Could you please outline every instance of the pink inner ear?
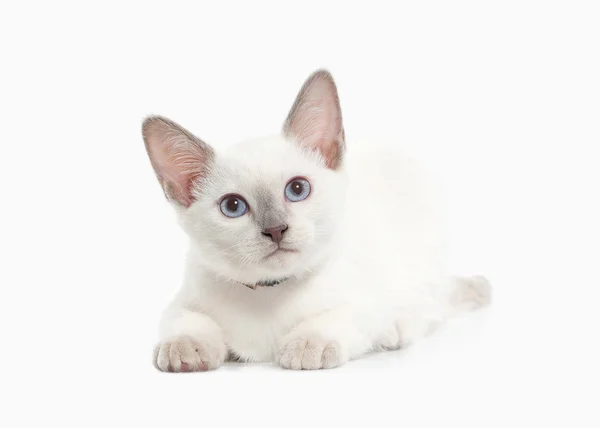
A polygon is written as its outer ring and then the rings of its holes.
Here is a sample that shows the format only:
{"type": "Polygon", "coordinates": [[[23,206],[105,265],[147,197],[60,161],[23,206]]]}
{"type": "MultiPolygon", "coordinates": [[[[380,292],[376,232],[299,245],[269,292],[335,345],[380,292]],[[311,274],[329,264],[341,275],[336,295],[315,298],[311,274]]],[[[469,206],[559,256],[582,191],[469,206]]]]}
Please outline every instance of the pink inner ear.
{"type": "Polygon", "coordinates": [[[318,150],[325,159],[328,167],[334,170],[339,165],[343,153],[344,143],[344,136],[341,111],[337,94],[337,90],[330,74],[325,71],[318,71],[311,76],[304,85],[300,92],[284,126],[284,133],[302,145],[318,150]]]}
{"type": "Polygon", "coordinates": [[[189,207],[193,201],[192,197],[194,174],[190,172],[186,172],[182,169],[178,165],[175,153],[169,153],[169,147],[166,145],[162,145],[155,157],[158,173],[162,179],[165,192],[171,197],[177,200],[186,207],[189,207]]]}
{"type": "Polygon", "coordinates": [[[327,168],[332,169],[337,169],[341,161],[343,154],[343,143],[338,140],[329,141],[323,140],[323,142],[318,146],[321,153],[325,160],[327,168]]]}
{"type": "Polygon", "coordinates": [[[149,118],[144,124],[143,132],[151,162],[167,196],[187,208],[194,202],[193,187],[201,182],[200,178],[206,175],[209,161],[213,160],[213,153],[211,148],[178,125],[164,118],[149,118]]]}

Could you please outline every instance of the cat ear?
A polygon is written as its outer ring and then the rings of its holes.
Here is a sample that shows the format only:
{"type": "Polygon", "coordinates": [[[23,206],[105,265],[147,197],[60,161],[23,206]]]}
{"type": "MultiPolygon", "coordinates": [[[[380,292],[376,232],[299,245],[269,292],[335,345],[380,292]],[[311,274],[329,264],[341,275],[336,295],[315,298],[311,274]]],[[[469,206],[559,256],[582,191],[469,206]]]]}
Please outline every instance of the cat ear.
{"type": "Polygon", "coordinates": [[[329,169],[337,169],[341,164],[345,145],[341,111],[336,86],[330,73],[325,70],[318,70],[311,75],[304,84],[299,93],[284,124],[283,132],[286,137],[294,140],[301,145],[319,151],[324,158],[329,169]]]}
{"type": "Polygon", "coordinates": [[[206,176],[214,160],[214,152],[212,148],[177,124],[165,118],[157,116],[152,116],[143,121],[142,132],[147,151],[152,165],[167,198],[176,202],[181,206],[188,207],[194,202],[194,188],[199,185],[206,176]]]}

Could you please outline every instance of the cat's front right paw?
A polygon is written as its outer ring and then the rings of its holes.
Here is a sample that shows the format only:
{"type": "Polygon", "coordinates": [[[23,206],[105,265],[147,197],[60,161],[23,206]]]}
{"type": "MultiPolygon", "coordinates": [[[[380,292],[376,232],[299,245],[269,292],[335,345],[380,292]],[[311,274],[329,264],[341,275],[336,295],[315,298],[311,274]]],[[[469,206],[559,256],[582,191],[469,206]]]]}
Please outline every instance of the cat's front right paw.
{"type": "Polygon", "coordinates": [[[159,370],[166,372],[183,372],[204,371],[216,369],[223,363],[226,353],[226,345],[222,343],[200,340],[186,336],[176,337],[159,343],[155,348],[153,358],[155,367],[159,370]]]}
{"type": "Polygon", "coordinates": [[[326,341],[317,336],[312,337],[297,337],[289,339],[284,343],[277,356],[277,360],[280,366],[287,369],[298,370],[304,370],[327,369],[334,368],[342,365],[348,361],[347,353],[337,341],[326,341]]]}

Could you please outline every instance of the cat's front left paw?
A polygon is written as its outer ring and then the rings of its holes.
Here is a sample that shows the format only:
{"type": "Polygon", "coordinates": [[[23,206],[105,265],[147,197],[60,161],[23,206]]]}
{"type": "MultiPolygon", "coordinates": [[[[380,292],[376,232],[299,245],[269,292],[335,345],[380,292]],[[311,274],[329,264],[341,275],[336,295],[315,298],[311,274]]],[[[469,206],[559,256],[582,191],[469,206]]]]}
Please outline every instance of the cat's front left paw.
{"type": "Polygon", "coordinates": [[[277,361],[283,368],[297,370],[304,370],[327,369],[334,368],[342,365],[348,361],[347,353],[337,341],[327,341],[317,337],[307,337],[305,338],[295,338],[288,340],[284,343],[277,356],[277,361]]]}

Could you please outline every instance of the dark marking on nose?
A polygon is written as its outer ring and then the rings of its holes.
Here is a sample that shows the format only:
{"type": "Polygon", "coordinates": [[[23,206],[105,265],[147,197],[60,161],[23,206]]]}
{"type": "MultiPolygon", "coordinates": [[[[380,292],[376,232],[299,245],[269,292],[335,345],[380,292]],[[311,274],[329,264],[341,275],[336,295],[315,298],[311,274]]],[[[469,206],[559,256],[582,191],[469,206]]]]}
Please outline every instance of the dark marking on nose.
{"type": "Polygon", "coordinates": [[[288,225],[278,225],[280,226],[266,228],[262,233],[264,235],[270,237],[270,239],[274,242],[278,244],[280,243],[283,237],[283,233],[288,229],[288,225]]]}

